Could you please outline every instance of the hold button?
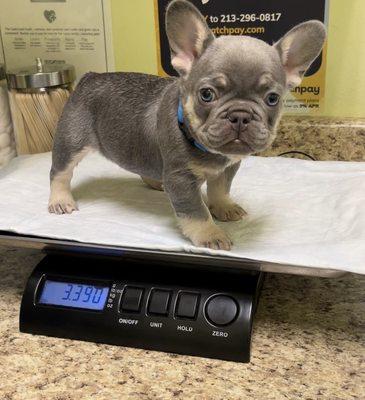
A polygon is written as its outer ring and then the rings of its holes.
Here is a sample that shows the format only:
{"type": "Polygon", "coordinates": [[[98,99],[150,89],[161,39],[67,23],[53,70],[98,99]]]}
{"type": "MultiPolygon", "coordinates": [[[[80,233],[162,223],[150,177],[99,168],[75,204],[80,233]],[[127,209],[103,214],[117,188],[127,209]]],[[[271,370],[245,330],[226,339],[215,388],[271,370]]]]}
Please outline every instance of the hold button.
{"type": "Polygon", "coordinates": [[[195,318],[198,305],[199,295],[195,293],[185,292],[181,292],[179,295],[175,312],[176,317],[181,318],[193,319],[195,318]]]}

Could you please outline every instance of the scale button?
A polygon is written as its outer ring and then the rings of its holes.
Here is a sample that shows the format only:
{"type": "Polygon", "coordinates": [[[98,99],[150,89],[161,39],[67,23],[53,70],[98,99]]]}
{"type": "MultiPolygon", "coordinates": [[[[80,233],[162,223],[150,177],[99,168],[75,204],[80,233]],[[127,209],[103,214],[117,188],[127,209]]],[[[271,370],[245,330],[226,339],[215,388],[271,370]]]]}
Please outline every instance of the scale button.
{"type": "Polygon", "coordinates": [[[150,295],[148,307],[148,313],[150,314],[163,315],[167,315],[168,313],[169,304],[171,295],[171,291],[159,289],[152,289],[150,295]]]}
{"type": "Polygon", "coordinates": [[[139,312],[141,308],[142,299],[143,293],[143,288],[136,287],[132,287],[126,286],[123,292],[121,303],[121,309],[122,311],[133,312],[139,312]]]}
{"type": "Polygon", "coordinates": [[[176,309],[175,311],[175,315],[180,318],[184,318],[193,319],[195,318],[198,305],[199,298],[199,294],[187,292],[180,292],[178,297],[176,309]]]}
{"type": "Polygon", "coordinates": [[[224,326],[229,324],[233,322],[237,316],[238,308],[236,301],[232,298],[228,296],[224,295],[216,295],[208,300],[207,304],[206,302],[205,313],[207,318],[213,325],[220,326],[224,326]]]}

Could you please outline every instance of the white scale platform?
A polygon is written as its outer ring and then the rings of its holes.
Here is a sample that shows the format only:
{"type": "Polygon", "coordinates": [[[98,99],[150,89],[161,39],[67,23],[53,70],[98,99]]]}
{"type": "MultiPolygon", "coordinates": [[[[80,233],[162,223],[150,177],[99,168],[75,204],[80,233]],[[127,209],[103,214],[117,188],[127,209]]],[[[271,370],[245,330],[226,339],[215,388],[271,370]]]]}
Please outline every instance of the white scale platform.
{"type": "Polygon", "coordinates": [[[218,223],[233,237],[234,245],[230,252],[195,247],[180,234],[167,196],[144,185],[138,176],[125,171],[96,154],[88,156],[76,169],[72,185],[80,210],[70,215],[50,215],[47,210],[51,154],[45,154],[18,157],[0,171],[0,244],[64,250],[83,249],[88,252],[138,255],[143,258],[193,260],[198,264],[238,267],[265,271],[324,276],[337,276],[348,271],[365,275],[365,162],[316,162],[293,159],[252,157],[245,160],[233,184],[232,197],[247,210],[248,216],[240,222],[218,223]]]}

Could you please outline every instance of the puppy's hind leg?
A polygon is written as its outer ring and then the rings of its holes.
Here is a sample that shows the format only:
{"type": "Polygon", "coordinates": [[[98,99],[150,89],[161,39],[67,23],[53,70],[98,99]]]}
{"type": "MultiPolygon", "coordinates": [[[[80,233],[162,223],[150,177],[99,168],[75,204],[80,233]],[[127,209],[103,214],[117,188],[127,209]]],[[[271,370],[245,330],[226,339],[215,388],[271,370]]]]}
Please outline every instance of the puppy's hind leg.
{"type": "Polygon", "coordinates": [[[66,154],[58,152],[56,148],[54,149],[52,167],[50,174],[50,195],[48,209],[50,213],[60,214],[71,213],[78,209],[71,192],[71,180],[73,175],[73,171],[77,164],[85,157],[87,153],[91,151],[90,147],[85,147],[78,151],[66,154]]]}
{"type": "Polygon", "coordinates": [[[147,185],[153,189],[155,190],[162,191],[164,190],[163,185],[161,181],[154,180],[143,176],[141,176],[142,181],[147,185]]]}

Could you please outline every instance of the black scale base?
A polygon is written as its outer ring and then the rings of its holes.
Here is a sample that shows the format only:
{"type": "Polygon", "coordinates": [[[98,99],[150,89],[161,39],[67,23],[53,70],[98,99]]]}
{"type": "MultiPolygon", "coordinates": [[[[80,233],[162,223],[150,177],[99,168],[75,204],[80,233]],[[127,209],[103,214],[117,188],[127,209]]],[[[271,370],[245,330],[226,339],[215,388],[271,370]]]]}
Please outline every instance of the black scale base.
{"type": "Polygon", "coordinates": [[[20,316],[20,328],[22,332],[125,346],[242,362],[250,361],[250,351],[252,324],[264,275],[259,272],[250,272],[234,269],[187,265],[174,266],[168,263],[134,261],[130,259],[120,258],[91,257],[53,254],[45,257],[34,270],[27,283],[22,300],[20,316]]]}

